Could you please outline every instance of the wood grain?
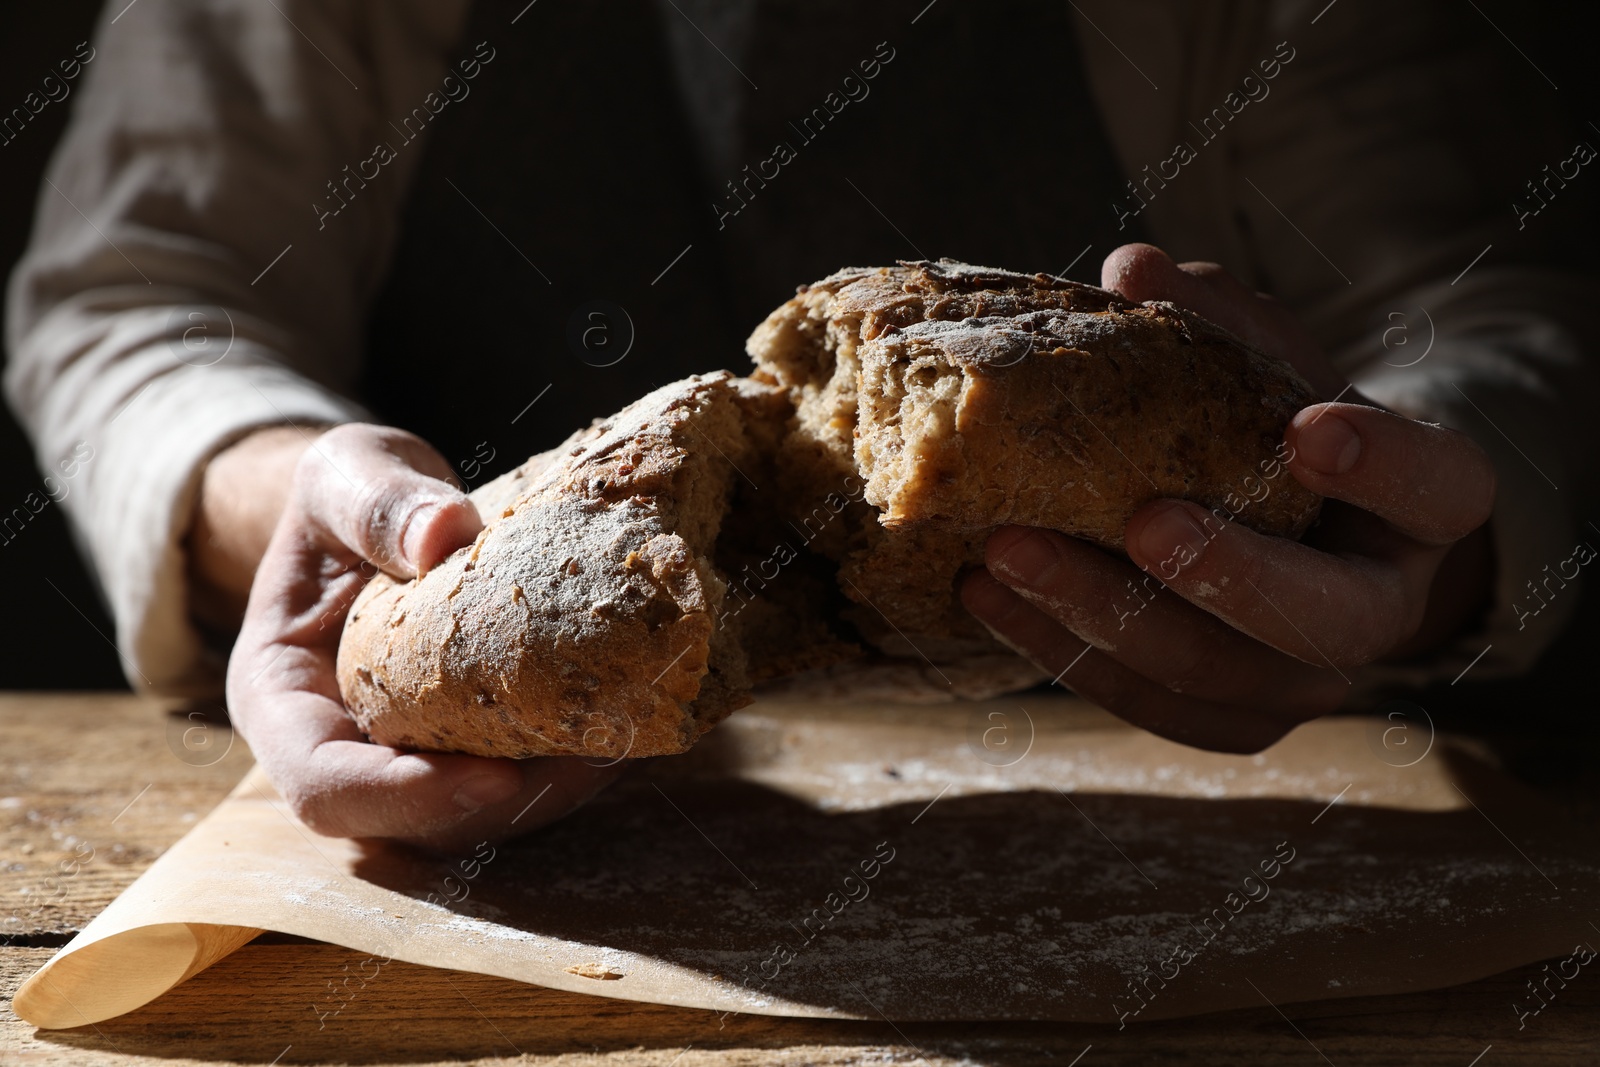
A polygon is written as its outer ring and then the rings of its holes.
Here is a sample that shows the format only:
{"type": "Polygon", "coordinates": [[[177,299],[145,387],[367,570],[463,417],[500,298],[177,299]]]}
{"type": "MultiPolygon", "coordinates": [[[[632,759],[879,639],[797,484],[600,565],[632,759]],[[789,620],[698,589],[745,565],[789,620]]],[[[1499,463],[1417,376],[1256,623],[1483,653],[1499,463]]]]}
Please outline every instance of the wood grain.
{"type": "Polygon", "coordinates": [[[122,696],[0,696],[0,888],[0,915],[7,944],[0,948],[0,1062],[30,1064],[360,1063],[365,1064],[472,1063],[604,1064],[612,1067],[885,1063],[1038,1065],[1160,1063],[1293,1065],[1403,1063],[1465,1067],[1492,1045],[1479,1064],[1593,1065],[1600,1045],[1600,975],[1584,971],[1520,1032],[1512,1005],[1540,968],[1530,967],[1451,990],[1296,1005],[1129,1026],[953,1023],[902,1025],[734,1016],[593,998],[477,975],[392,963],[360,987],[361,953],[270,934],[143,1009],[97,1026],[58,1031],[36,1031],[9,1012],[9,997],[19,984],[229,790],[250,763],[242,742],[204,767],[225,746],[186,750],[180,737],[198,723],[173,706],[122,696]]]}
{"type": "Polygon", "coordinates": [[[253,763],[247,748],[224,724],[197,717],[217,710],[111,694],[57,696],[0,694],[0,802],[0,935],[9,940],[75,933],[142,873],[145,868],[221,800],[253,763]]]}

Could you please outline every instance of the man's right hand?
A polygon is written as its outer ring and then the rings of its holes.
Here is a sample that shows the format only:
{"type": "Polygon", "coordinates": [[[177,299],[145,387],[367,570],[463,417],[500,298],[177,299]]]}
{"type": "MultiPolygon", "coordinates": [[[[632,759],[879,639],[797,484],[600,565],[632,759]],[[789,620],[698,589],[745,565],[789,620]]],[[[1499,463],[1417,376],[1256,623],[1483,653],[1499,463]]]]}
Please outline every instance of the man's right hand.
{"type": "Polygon", "coordinates": [[[429,445],[407,432],[380,426],[353,424],[330,429],[304,446],[293,470],[281,512],[254,575],[242,626],[227,669],[227,698],[232,721],[297,815],[314,830],[331,836],[399,838],[446,849],[535,829],[582,804],[620,772],[619,767],[596,767],[577,757],[520,760],[406,752],[368,742],[342,706],[335,670],[338,645],[347,613],[360,590],[379,569],[401,580],[424,574],[458,548],[471,543],[483,526],[474,505],[450,481],[450,467],[429,445]]]}

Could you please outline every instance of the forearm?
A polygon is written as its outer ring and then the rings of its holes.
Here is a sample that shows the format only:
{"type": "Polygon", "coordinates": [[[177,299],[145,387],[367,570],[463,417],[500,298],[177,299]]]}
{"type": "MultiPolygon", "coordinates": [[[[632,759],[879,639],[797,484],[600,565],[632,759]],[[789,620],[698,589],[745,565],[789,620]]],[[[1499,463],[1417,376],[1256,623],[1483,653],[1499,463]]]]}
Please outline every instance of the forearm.
{"type": "MultiPolygon", "coordinates": [[[[190,543],[207,464],[229,446],[265,425],[319,425],[369,417],[347,397],[360,377],[363,303],[386,258],[414,153],[396,162],[383,189],[374,188],[322,231],[308,205],[386,116],[436,82],[465,3],[285,0],[278,5],[145,0],[126,18],[105,17],[36,214],[32,241],[8,288],[6,389],[47,470],[75,456],[93,455],[61,501],[116,619],[118,647],[131,684],[148,691],[209,698],[221,692],[221,648],[195,630],[201,617],[231,631],[260,546],[232,545],[205,529],[190,543]],[[216,555],[191,572],[191,548],[216,555]],[[353,93],[343,71],[363,87],[353,93]]],[[[277,512],[277,493],[232,507],[277,512]]],[[[225,529],[207,491],[204,524],[225,529]]]]}
{"type": "Polygon", "coordinates": [[[239,628],[255,572],[286,502],[297,462],[325,427],[272,426],[258,429],[217,453],[203,469],[192,525],[185,537],[190,612],[198,622],[228,634],[239,628]]]}

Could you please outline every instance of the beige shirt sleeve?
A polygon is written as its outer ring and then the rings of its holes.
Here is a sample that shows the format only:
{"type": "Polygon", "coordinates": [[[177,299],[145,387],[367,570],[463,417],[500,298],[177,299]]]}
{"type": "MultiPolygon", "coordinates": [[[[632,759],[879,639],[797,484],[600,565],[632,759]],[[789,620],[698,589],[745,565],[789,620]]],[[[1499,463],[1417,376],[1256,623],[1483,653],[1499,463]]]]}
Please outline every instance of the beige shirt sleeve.
{"type": "Polygon", "coordinates": [[[40,193],[31,245],[10,281],[7,394],[33,439],[45,471],[76,461],[70,492],[61,501],[113,614],[124,668],[135,689],[211,697],[221,692],[222,661],[206,649],[188,614],[182,539],[191,521],[199,473],[216,450],[261,424],[337,422],[364,417],[362,409],[344,397],[358,370],[364,309],[395,241],[398,208],[422,147],[412,143],[337,216],[318,222],[316,208],[344,167],[366,158],[387,127],[438,88],[462,21],[466,0],[220,0],[200,5],[173,0],[143,0],[135,6],[109,5],[96,32],[69,126],[40,193]]]}
{"type": "Polygon", "coordinates": [[[1175,0],[1084,0],[1080,39],[1095,92],[1125,168],[1137,186],[1107,213],[1131,212],[1176,259],[1210,259],[1296,310],[1355,386],[1388,407],[1468,433],[1489,453],[1498,474],[1498,501],[1490,524],[1499,568],[1492,608],[1483,624],[1422,664],[1367,670],[1365,685],[1452,679],[1472,663],[1472,678],[1525,672],[1558,634],[1577,601],[1577,582],[1556,582],[1537,600],[1531,592],[1585,540],[1600,546],[1600,533],[1584,523],[1580,503],[1595,498],[1600,374],[1592,315],[1598,287],[1587,277],[1532,263],[1550,259],[1560,221],[1533,218],[1521,230],[1511,200],[1523,181],[1572,151],[1539,123],[1553,111],[1547,90],[1490,31],[1475,39],[1459,33],[1458,12],[1428,1],[1379,9],[1314,0],[1285,3],[1192,4],[1175,0]]]}
{"type": "MultiPolygon", "coordinates": [[[[216,694],[221,671],[188,621],[181,539],[190,521],[199,470],[214,451],[257,425],[361,418],[361,409],[343,397],[358,372],[362,313],[395,241],[398,208],[423,146],[409,143],[340,215],[291,242],[335,179],[440,84],[467,0],[234,0],[143,0],[120,13],[108,8],[40,202],[31,248],[10,282],[7,390],[48,469],[78,461],[66,508],[114,613],[125,666],[134,685],[168,693],[216,694]]],[[[1491,643],[1475,673],[1522,671],[1555,636],[1578,591],[1569,587],[1532,618],[1526,584],[1570,556],[1579,528],[1574,500],[1592,499],[1596,450],[1594,337],[1575,310],[1594,299],[1591,282],[1501,258],[1516,240],[1510,206],[1488,196],[1524,158],[1503,148],[1541,109],[1518,109],[1516,94],[1483,73],[1500,68],[1469,48],[1437,48],[1434,4],[1391,8],[1379,26],[1363,25],[1360,5],[1256,2],[1196,5],[1176,0],[1081,0],[1080,39],[1095,92],[1126,170],[1141,179],[1187,141],[1194,153],[1140,210],[1141,221],[1177,258],[1211,258],[1295,308],[1359,385],[1380,400],[1469,432],[1496,460],[1502,495],[1492,524],[1501,573],[1487,626],[1424,667],[1423,674],[1450,674],[1491,643]],[[1421,345],[1418,309],[1431,316],[1429,355],[1407,368],[1417,349],[1384,347],[1391,311],[1406,315],[1410,344],[1421,345]],[[1232,114],[1229,92],[1258,94],[1232,114]],[[1492,250],[1458,282],[1455,276],[1488,244],[1492,250]]]]}

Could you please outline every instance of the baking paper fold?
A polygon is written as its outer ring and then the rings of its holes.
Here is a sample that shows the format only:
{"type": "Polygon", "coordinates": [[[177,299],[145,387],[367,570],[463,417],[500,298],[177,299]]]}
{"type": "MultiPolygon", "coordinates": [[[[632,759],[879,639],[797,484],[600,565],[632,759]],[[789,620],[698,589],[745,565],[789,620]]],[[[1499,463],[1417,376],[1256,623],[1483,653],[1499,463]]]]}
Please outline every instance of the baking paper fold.
{"type": "Polygon", "coordinates": [[[443,858],[389,843],[325,839],[298,823],[258,769],[20,988],[12,1004],[19,1017],[45,1029],[89,1024],[138,1008],[268,930],[340,944],[367,955],[306,1011],[335,1016],[351,995],[382,996],[381,971],[390,959],[498,976],[579,993],[726,1012],[904,1021],[1038,1019],[1118,1024],[1240,1007],[1433,988],[1470,981],[1600,942],[1588,920],[1600,895],[1595,850],[1560,809],[1507,778],[1470,745],[1435,734],[1422,719],[1326,719],[1305,725],[1262,755],[1208,754],[1157,739],[1071,698],[1029,696],[937,707],[760,703],[735,715],[686,756],[649,761],[576,814],[528,837],[443,858]]]}

